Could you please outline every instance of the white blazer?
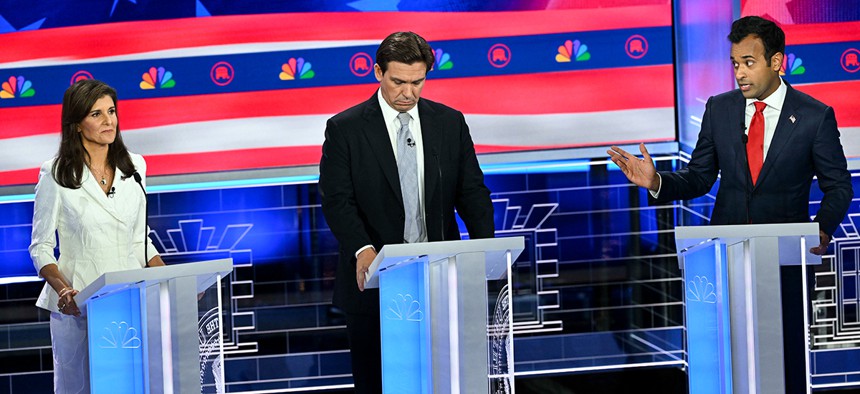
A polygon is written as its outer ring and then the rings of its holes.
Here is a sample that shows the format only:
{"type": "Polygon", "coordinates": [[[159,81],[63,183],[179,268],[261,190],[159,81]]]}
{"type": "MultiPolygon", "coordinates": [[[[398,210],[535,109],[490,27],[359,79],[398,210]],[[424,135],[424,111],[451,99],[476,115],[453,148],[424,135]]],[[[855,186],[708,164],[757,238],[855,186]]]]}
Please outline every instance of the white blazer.
{"type": "MultiPolygon", "coordinates": [[[[94,176],[86,169],[82,176],[82,186],[77,189],[64,188],[55,182],[52,173],[53,159],[42,164],[36,189],[32,235],[29,251],[37,272],[49,264],[57,264],[60,272],[70,286],[80,291],[105,272],[143,268],[146,264],[144,257],[145,195],[133,177],[125,178],[121,172],[115,171],[113,186],[115,194],[110,198],[103,192],[94,176]],[[55,258],[56,234],[59,235],[60,260],[55,258]]],[[[35,306],[57,313],[58,295],[50,285],[46,283],[35,306]]],[[[145,186],[146,164],[142,156],[130,153],[133,163],[145,186]]],[[[158,253],[147,235],[148,256],[151,260],[158,253]]]]}

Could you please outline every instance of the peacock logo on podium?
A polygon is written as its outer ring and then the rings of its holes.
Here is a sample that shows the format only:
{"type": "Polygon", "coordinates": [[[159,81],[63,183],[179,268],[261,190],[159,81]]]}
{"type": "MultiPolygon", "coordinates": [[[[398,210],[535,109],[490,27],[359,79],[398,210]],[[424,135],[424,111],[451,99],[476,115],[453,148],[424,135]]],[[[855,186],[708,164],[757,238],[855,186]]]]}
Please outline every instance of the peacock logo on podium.
{"type": "Polygon", "coordinates": [[[136,349],[141,347],[141,340],[138,335],[138,330],[134,327],[130,326],[127,322],[123,321],[119,322],[113,321],[110,326],[104,328],[106,334],[102,336],[102,340],[99,344],[99,348],[110,349],[116,349],[120,348],[125,349],[136,349]]]}
{"type": "Polygon", "coordinates": [[[693,280],[688,281],[688,301],[711,303],[715,303],[716,301],[715,287],[708,279],[706,276],[695,276],[693,280]]]}
{"type": "Polygon", "coordinates": [[[393,320],[403,320],[419,322],[424,320],[423,312],[420,303],[409,294],[398,294],[395,298],[390,301],[385,314],[386,319],[393,320]]]}

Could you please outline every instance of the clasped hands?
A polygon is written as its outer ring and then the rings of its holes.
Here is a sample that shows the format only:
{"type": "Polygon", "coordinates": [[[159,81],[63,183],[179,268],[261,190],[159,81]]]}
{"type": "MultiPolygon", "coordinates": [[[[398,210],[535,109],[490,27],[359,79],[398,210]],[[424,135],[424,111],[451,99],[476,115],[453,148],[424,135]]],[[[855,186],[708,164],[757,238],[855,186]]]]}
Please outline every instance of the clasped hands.
{"type": "Polygon", "coordinates": [[[60,312],[64,314],[71,315],[78,317],[80,316],[80,310],[76,304],[74,297],[80,292],[70,287],[65,287],[58,292],[59,298],[57,306],[60,312]]]}

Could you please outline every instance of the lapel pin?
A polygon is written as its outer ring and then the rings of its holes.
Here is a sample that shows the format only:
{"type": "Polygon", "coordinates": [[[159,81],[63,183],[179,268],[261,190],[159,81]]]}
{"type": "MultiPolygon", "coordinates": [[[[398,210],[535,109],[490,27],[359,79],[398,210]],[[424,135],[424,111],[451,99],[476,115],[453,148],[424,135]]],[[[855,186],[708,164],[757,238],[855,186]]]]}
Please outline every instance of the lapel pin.
{"type": "Polygon", "coordinates": [[[795,123],[796,121],[796,119],[794,115],[791,115],[789,118],[789,120],[792,122],[790,123],[795,123]]]}

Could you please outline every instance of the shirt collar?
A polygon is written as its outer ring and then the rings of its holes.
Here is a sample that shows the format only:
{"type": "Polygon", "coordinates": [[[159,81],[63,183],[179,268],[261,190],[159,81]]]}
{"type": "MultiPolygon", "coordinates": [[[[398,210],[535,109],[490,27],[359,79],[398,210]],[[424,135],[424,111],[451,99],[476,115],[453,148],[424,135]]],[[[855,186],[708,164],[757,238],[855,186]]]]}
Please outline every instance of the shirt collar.
{"type": "MultiPolygon", "coordinates": [[[[781,111],[785,98],[787,90],[786,85],[780,77],[780,85],[776,91],[763,100],[768,107],[772,107],[778,111],[781,111]]],[[[746,99],[746,106],[754,105],[755,102],[760,100],[754,99],[746,99]]]]}
{"type": "MultiPolygon", "coordinates": [[[[377,96],[382,112],[386,124],[392,124],[399,114],[400,113],[390,106],[385,100],[381,93],[381,90],[377,90],[377,96]]],[[[419,121],[417,103],[413,108],[406,112],[411,115],[412,121],[419,121]]]]}

